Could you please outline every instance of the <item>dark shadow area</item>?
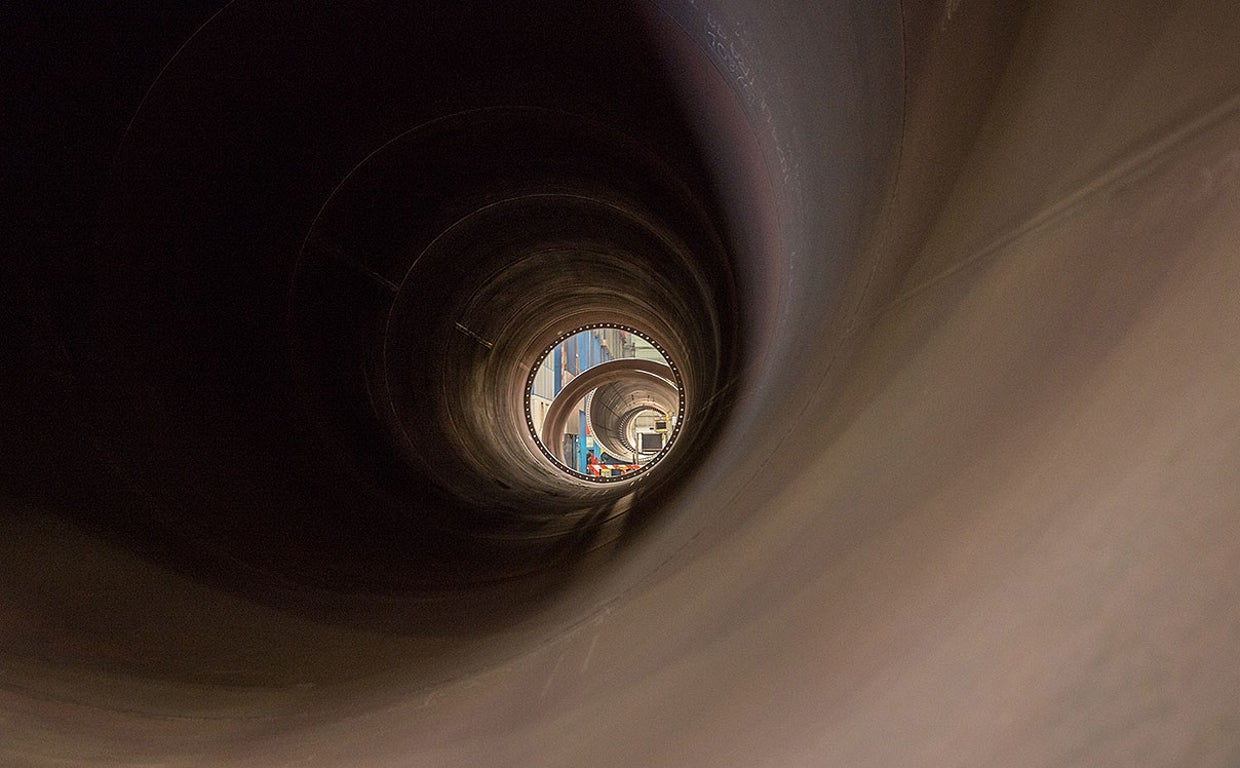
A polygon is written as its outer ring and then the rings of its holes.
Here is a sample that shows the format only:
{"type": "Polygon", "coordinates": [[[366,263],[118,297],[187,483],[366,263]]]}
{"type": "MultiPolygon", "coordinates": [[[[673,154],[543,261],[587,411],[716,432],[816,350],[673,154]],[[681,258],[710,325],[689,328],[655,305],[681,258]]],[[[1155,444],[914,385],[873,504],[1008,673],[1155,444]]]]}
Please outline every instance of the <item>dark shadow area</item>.
{"type": "MultiPolygon", "coordinates": [[[[68,225],[78,246],[18,261],[22,306],[36,342],[25,352],[48,424],[14,430],[35,454],[9,464],[25,497],[43,505],[49,487],[88,504],[64,504],[63,513],[92,530],[185,573],[279,605],[287,589],[461,599],[450,621],[462,623],[471,589],[542,572],[539,588],[517,587],[523,599],[476,612],[490,623],[517,619],[513,609],[561,578],[565,548],[598,535],[590,523],[616,496],[566,488],[527,469],[529,446],[505,437],[525,428],[508,411],[536,349],[566,324],[592,315],[631,321],[640,312],[681,350],[702,401],[736,365],[737,327],[729,260],[713,228],[710,180],[639,15],[619,4],[540,3],[537,8],[368,4],[298,10],[238,2],[220,11],[159,69],[141,103],[112,96],[144,75],[101,58],[92,100],[80,102],[82,130],[114,156],[72,183],[97,190],[68,225]],[[490,350],[456,331],[458,324],[500,342],[490,350]]],[[[51,67],[75,44],[80,58],[99,57],[117,38],[151,33],[164,19],[137,12],[83,23],[82,37],[32,51],[51,67]]],[[[714,400],[700,415],[702,450],[727,401],[714,400]]],[[[677,472],[641,489],[640,500],[668,493],[677,472]]],[[[32,412],[16,389],[9,409],[32,412]]]]}

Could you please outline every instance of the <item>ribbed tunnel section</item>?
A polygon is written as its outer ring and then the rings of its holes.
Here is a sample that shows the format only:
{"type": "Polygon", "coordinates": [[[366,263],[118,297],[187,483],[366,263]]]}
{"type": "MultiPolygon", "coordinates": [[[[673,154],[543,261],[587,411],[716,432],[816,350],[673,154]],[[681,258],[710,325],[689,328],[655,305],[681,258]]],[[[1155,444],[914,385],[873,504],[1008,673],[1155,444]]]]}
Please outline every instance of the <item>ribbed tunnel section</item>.
{"type": "MultiPolygon", "coordinates": [[[[91,499],[60,514],[118,558],[119,580],[143,585],[71,631],[73,609],[20,642],[14,657],[51,647],[47,658],[94,670],[77,683],[26,681],[43,696],[163,717],[194,717],[206,708],[264,707],[276,719],[355,706],[326,689],[343,683],[382,692],[392,679],[417,688],[520,652],[548,635],[535,620],[640,538],[711,452],[739,389],[752,318],[744,297],[766,283],[764,255],[737,241],[717,173],[673,59],[685,56],[724,93],[727,84],[671,17],[651,5],[551,2],[496,9],[487,4],[287,8],[240,1],[167,29],[138,9],[108,22],[118,29],[178,41],[147,75],[146,90],[124,105],[100,97],[102,124],[128,108],[100,174],[85,246],[45,272],[70,271],[59,289],[40,292],[41,333],[63,352],[64,395],[72,405],[48,418],[76,449],[59,451],[67,497],[91,499]],[[549,347],[576,329],[624,327],[649,339],[671,364],[674,391],[656,390],[676,408],[676,450],[658,454],[658,469],[608,483],[548,462],[528,419],[527,379],[549,347]],[[112,678],[141,681],[129,701],[113,700],[112,678]],[[205,700],[181,685],[215,686],[205,700]],[[142,629],[128,642],[135,610],[142,629]]],[[[62,590],[89,574],[68,563],[54,567],[62,590]]],[[[569,626],[595,610],[568,607],[549,626],[569,626]]],[[[125,66],[107,75],[127,83],[125,66]]]]}
{"type": "Polygon", "coordinates": [[[297,4],[242,1],[96,10],[47,5],[17,12],[5,50],[19,93],[5,105],[19,241],[0,265],[7,318],[0,532],[0,764],[20,766],[424,766],[1235,765],[1240,634],[1240,377],[1240,216],[1240,9],[1228,2],[769,2],[690,0],[297,4]],[[656,341],[673,371],[579,372],[592,430],[619,451],[641,409],[677,405],[675,441],[645,473],[598,483],[557,462],[553,442],[573,427],[533,424],[529,385],[547,351],[572,333],[625,327],[656,341]]]}
{"type": "Polygon", "coordinates": [[[617,538],[624,525],[652,511],[685,473],[671,462],[657,475],[623,491],[578,483],[541,461],[527,428],[523,395],[527,373],[549,343],[571,328],[602,323],[636,325],[668,347],[694,424],[685,453],[705,453],[729,405],[728,385],[738,378],[743,318],[737,295],[738,253],[729,246],[714,183],[645,18],[635,8],[589,9],[562,2],[534,12],[412,6],[402,11],[316,9],[297,21],[245,3],[224,10],[198,33],[153,85],[124,134],[99,219],[99,247],[80,268],[93,282],[70,345],[79,378],[94,398],[89,420],[114,472],[149,502],[106,523],[169,557],[194,561],[205,546],[224,557],[216,574],[248,590],[257,580],[352,592],[412,592],[468,601],[470,588],[550,571],[617,538]]]}
{"type": "MultiPolygon", "coordinates": [[[[475,530],[525,543],[571,533],[576,540],[604,537],[596,528],[618,499],[616,493],[574,482],[540,460],[526,414],[527,379],[546,349],[571,329],[637,323],[662,340],[680,364],[676,373],[701,425],[697,448],[703,449],[727,401],[711,397],[735,371],[739,322],[732,283],[733,267],[703,199],[651,149],[621,132],[564,111],[541,108],[484,108],[432,121],[389,142],[350,172],[316,217],[297,267],[290,312],[302,390],[311,393],[321,425],[341,442],[369,434],[375,444],[344,459],[368,465],[374,453],[392,450],[404,496],[427,496],[407,514],[468,537],[475,530]],[[359,393],[353,402],[340,399],[341,390],[359,393]]],[[[545,552],[534,552],[527,569],[545,566],[545,552]]],[[[658,482],[641,487],[642,494],[659,493],[658,482]]]]}

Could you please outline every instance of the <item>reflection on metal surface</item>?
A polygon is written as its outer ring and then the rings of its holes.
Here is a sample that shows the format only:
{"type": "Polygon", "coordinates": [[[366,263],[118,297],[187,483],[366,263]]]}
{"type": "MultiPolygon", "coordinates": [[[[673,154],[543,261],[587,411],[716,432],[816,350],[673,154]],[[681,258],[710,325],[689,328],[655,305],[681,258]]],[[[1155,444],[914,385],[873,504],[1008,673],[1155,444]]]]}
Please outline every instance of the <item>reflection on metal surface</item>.
{"type": "MultiPolygon", "coordinates": [[[[1240,3],[1203,0],[768,3],[716,0],[288,4],[188,2],[84,10],[33,2],[14,17],[6,163],[17,245],[6,251],[0,563],[0,764],[36,768],[166,766],[649,768],[784,766],[1236,766],[1240,752],[1240,344],[1240,110],[1240,3]],[[586,483],[540,458],[527,377],[563,329],[636,324],[666,348],[685,428],[657,468],[634,483],[586,483]]],[[[629,438],[606,384],[594,390],[610,441],[629,438]]]]}

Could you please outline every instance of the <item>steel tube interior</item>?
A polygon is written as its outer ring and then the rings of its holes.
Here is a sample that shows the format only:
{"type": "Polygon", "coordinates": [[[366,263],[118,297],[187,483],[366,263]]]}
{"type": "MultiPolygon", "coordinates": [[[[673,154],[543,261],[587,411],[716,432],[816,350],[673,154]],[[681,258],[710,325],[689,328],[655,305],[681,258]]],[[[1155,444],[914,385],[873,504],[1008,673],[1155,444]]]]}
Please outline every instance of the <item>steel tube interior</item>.
{"type": "Polygon", "coordinates": [[[600,444],[615,457],[625,457],[637,452],[639,447],[633,433],[635,419],[644,414],[675,418],[678,410],[678,390],[668,378],[644,376],[629,381],[617,382],[599,387],[591,396],[587,410],[589,424],[598,437],[600,444]]]}
{"type": "Polygon", "coordinates": [[[194,1],[100,9],[45,3],[9,12],[6,181],[15,237],[0,267],[5,322],[0,537],[0,764],[19,766],[424,766],[1235,765],[1240,754],[1240,481],[1240,155],[1240,4],[1207,0],[1071,2],[680,0],[301,4],[194,1]],[[685,431],[663,465],[632,482],[592,486],[540,459],[523,403],[530,368],[562,334],[592,324],[634,326],[658,340],[683,373],[685,431]]]}
{"type": "MultiPolygon", "coordinates": [[[[600,388],[622,386],[614,395],[639,394],[651,390],[658,391],[658,401],[673,410],[679,410],[682,402],[682,388],[672,383],[680,378],[677,368],[650,360],[632,358],[609,361],[588,369],[575,378],[558,394],[545,415],[541,438],[542,445],[550,452],[554,451],[566,429],[568,420],[582,400],[600,388]]],[[[600,427],[600,441],[615,446],[615,425],[604,419],[600,427]]],[[[603,405],[615,403],[604,390],[603,405]]],[[[552,461],[558,461],[552,452],[552,461]]]]}

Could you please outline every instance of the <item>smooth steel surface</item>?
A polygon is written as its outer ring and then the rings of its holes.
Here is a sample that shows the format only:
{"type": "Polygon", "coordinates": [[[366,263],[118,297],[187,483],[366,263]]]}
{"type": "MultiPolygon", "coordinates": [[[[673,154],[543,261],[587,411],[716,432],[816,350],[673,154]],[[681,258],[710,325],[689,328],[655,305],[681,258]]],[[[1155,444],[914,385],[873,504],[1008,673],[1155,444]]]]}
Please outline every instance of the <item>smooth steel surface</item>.
{"type": "Polygon", "coordinates": [[[1240,4],[1223,0],[1046,2],[685,2],[293,6],[239,2],[103,9],[44,4],[6,11],[5,179],[16,238],[0,261],[5,314],[0,560],[0,766],[532,766],[1236,766],[1240,747],[1240,4]],[[703,425],[666,473],[583,497],[532,470],[488,474],[487,423],[518,431],[523,376],[563,323],[613,322],[651,316],[650,332],[675,351],[703,425]],[[551,298],[527,289],[546,274],[551,298]]]}

